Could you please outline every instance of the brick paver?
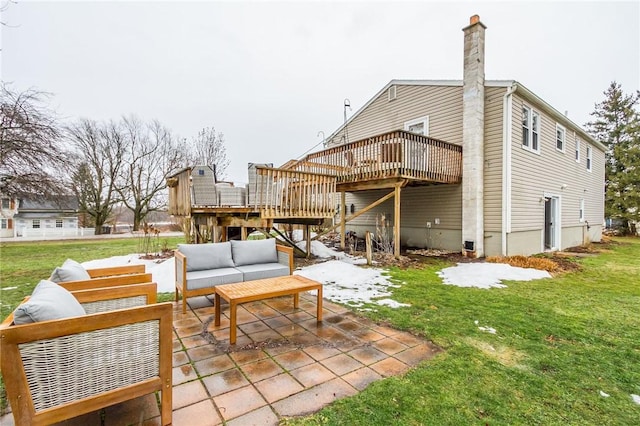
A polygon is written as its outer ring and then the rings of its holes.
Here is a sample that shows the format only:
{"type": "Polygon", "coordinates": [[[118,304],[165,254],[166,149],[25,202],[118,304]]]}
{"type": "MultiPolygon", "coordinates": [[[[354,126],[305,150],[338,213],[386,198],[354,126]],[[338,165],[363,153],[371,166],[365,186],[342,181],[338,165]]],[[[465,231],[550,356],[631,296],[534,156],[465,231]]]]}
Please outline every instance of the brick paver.
{"type": "MultiPolygon", "coordinates": [[[[281,417],[305,415],[316,411],[336,400],[360,392],[374,381],[404,373],[421,362],[432,358],[442,350],[421,338],[384,326],[380,326],[342,306],[327,301],[323,303],[324,322],[316,322],[315,294],[303,293],[300,297],[300,309],[294,310],[289,297],[270,299],[263,302],[254,302],[238,307],[238,338],[235,345],[229,345],[228,305],[222,307],[221,326],[213,326],[214,309],[209,297],[189,298],[189,312],[182,314],[180,305],[176,303],[174,313],[173,374],[173,425],[277,425],[281,417]]],[[[148,395],[107,408],[104,412],[105,424],[134,424],[159,425],[159,409],[155,395],[148,395]]],[[[63,422],[64,426],[100,425],[100,410],[63,422]]],[[[0,418],[1,426],[13,426],[13,418],[10,414],[0,418]]]]}

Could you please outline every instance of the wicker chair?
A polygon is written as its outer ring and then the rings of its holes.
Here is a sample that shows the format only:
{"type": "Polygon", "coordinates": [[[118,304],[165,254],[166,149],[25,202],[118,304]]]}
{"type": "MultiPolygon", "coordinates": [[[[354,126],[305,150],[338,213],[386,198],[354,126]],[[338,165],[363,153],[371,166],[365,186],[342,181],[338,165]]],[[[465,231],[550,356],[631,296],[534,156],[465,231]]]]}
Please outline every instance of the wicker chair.
{"type": "Polygon", "coordinates": [[[11,406],[16,425],[43,425],[57,422],[157,391],[161,391],[161,423],[166,426],[172,422],[172,324],[173,308],[171,303],[155,304],[157,287],[155,283],[96,288],[72,292],[88,314],[84,316],[20,325],[12,325],[13,314],[0,325],[0,365],[8,399],[11,406]]]}
{"type": "Polygon", "coordinates": [[[70,281],[58,283],[70,291],[74,291],[92,288],[118,286],[130,284],[147,283],[152,281],[152,274],[146,272],[145,265],[127,265],[121,266],[103,268],[89,269],[86,270],[91,279],[87,280],[70,281]]]}

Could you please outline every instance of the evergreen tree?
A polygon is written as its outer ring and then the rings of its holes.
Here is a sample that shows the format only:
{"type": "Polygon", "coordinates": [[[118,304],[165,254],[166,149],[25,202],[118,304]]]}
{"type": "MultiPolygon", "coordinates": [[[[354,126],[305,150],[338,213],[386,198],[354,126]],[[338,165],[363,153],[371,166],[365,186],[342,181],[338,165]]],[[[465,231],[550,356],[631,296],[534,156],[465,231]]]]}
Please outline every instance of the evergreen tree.
{"type": "Polygon", "coordinates": [[[633,94],[625,94],[620,85],[613,81],[604,93],[605,100],[597,104],[593,114],[594,120],[587,124],[590,133],[607,147],[605,177],[605,213],[608,218],[613,218],[622,220],[626,231],[635,233],[636,222],[640,221],[640,115],[638,108],[640,97],[640,91],[633,94]]]}

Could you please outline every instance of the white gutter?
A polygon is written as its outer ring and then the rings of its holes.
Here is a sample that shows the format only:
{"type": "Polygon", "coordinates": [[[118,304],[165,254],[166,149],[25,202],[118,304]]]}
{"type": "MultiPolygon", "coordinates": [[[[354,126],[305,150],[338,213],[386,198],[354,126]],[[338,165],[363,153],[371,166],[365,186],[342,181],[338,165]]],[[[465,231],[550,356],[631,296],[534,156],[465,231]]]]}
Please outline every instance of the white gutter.
{"type": "Polygon", "coordinates": [[[502,255],[507,257],[507,234],[511,232],[511,169],[512,165],[511,158],[512,126],[512,95],[518,89],[518,84],[514,82],[507,90],[503,98],[503,151],[502,178],[502,230],[501,237],[502,255]]]}

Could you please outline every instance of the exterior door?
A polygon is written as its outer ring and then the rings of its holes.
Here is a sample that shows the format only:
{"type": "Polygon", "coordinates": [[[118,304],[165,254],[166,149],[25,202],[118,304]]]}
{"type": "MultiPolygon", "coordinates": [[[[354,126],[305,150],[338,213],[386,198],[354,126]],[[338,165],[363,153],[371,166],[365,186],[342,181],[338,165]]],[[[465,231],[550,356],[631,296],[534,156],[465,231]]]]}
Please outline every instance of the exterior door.
{"type": "Polygon", "coordinates": [[[545,206],[544,210],[545,218],[544,241],[544,250],[557,250],[558,248],[559,215],[559,198],[552,196],[545,196],[545,206]]]}

